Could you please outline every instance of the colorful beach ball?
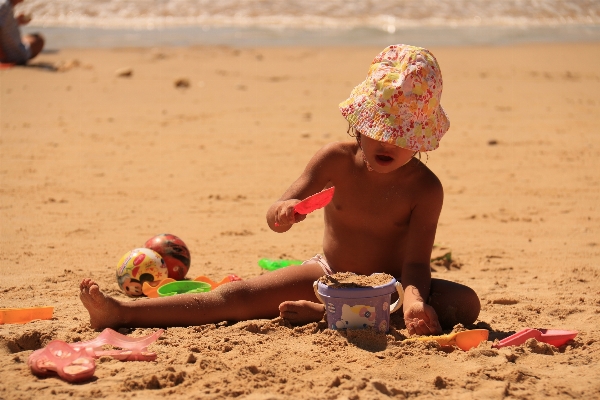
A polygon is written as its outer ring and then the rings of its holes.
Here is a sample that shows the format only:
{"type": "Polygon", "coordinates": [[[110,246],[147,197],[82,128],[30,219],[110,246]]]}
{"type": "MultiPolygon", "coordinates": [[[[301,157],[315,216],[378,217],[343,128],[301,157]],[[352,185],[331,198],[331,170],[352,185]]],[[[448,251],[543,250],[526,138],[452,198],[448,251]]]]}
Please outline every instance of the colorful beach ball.
{"type": "Polygon", "coordinates": [[[163,233],[155,236],[147,240],[143,247],[151,249],[161,255],[165,262],[168,270],[168,277],[177,280],[181,280],[185,278],[190,267],[191,261],[191,256],[188,248],[184,242],[178,237],[174,235],[166,233],[163,233]]]}
{"type": "Polygon", "coordinates": [[[142,287],[144,282],[150,282],[160,281],[168,277],[168,270],[164,260],[157,252],[147,248],[137,248],[128,252],[119,260],[116,270],[116,276],[119,287],[130,297],[143,296],[142,287]]]}

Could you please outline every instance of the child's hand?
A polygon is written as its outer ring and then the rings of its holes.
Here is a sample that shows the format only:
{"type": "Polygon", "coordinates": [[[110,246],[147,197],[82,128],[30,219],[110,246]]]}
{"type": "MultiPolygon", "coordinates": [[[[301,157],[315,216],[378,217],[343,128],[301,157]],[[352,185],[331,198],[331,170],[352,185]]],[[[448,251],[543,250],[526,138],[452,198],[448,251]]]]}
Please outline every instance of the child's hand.
{"type": "Polygon", "coordinates": [[[424,335],[432,335],[441,334],[442,332],[435,310],[430,306],[422,302],[414,302],[404,313],[404,320],[409,334],[424,335]]]}
{"type": "Polygon", "coordinates": [[[296,213],[294,210],[294,206],[300,202],[299,200],[295,199],[290,199],[292,200],[287,200],[280,203],[275,212],[275,226],[290,226],[305,219],[307,215],[296,213]]]}

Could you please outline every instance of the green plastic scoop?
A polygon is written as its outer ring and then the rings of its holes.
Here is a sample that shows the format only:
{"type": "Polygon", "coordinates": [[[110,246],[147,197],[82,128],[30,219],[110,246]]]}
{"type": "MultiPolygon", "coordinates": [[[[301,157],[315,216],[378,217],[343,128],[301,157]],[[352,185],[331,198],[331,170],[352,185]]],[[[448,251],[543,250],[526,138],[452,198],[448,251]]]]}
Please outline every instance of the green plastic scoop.
{"type": "Polygon", "coordinates": [[[176,281],[164,285],[158,288],[157,292],[160,297],[163,297],[181,294],[192,293],[198,293],[207,292],[211,290],[211,285],[205,282],[193,281],[176,281]]]}

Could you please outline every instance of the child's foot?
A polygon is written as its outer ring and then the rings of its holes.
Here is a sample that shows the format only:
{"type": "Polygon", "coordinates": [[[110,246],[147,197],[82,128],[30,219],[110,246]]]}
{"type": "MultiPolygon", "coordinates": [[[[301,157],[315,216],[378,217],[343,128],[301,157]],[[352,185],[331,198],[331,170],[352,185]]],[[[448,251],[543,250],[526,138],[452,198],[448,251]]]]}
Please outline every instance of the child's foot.
{"type": "Polygon", "coordinates": [[[280,316],[288,321],[293,325],[302,325],[314,322],[318,322],[323,319],[325,310],[323,304],[302,300],[298,301],[285,301],[279,305],[280,316]]]}
{"type": "Polygon", "coordinates": [[[120,305],[118,301],[103,294],[100,290],[99,286],[95,282],[87,278],[80,283],[80,299],[90,315],[90,324],[93,329],[98,330],[103,329],[108,327],[113,328],[117,328],[119,324],[116,318],[119,314],[120,305]]]}

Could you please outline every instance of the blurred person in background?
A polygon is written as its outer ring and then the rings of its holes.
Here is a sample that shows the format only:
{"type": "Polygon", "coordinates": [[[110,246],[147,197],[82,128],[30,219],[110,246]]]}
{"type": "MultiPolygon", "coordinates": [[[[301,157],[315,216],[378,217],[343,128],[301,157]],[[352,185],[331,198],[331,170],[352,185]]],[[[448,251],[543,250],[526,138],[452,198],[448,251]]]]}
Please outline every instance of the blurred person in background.
{"type": "Polygon", "coordinates": [[[44,46],[44,40],[43,36],[37,33],[28,34],[21,36],[20,25],[25,25],[31,20],[31,16],[23,14],[14,15],[14,7],[24,0],[0,0],[0,62],[5,63],[19,64],[21,65],[25,64],[40,53],[44,46]]]}

